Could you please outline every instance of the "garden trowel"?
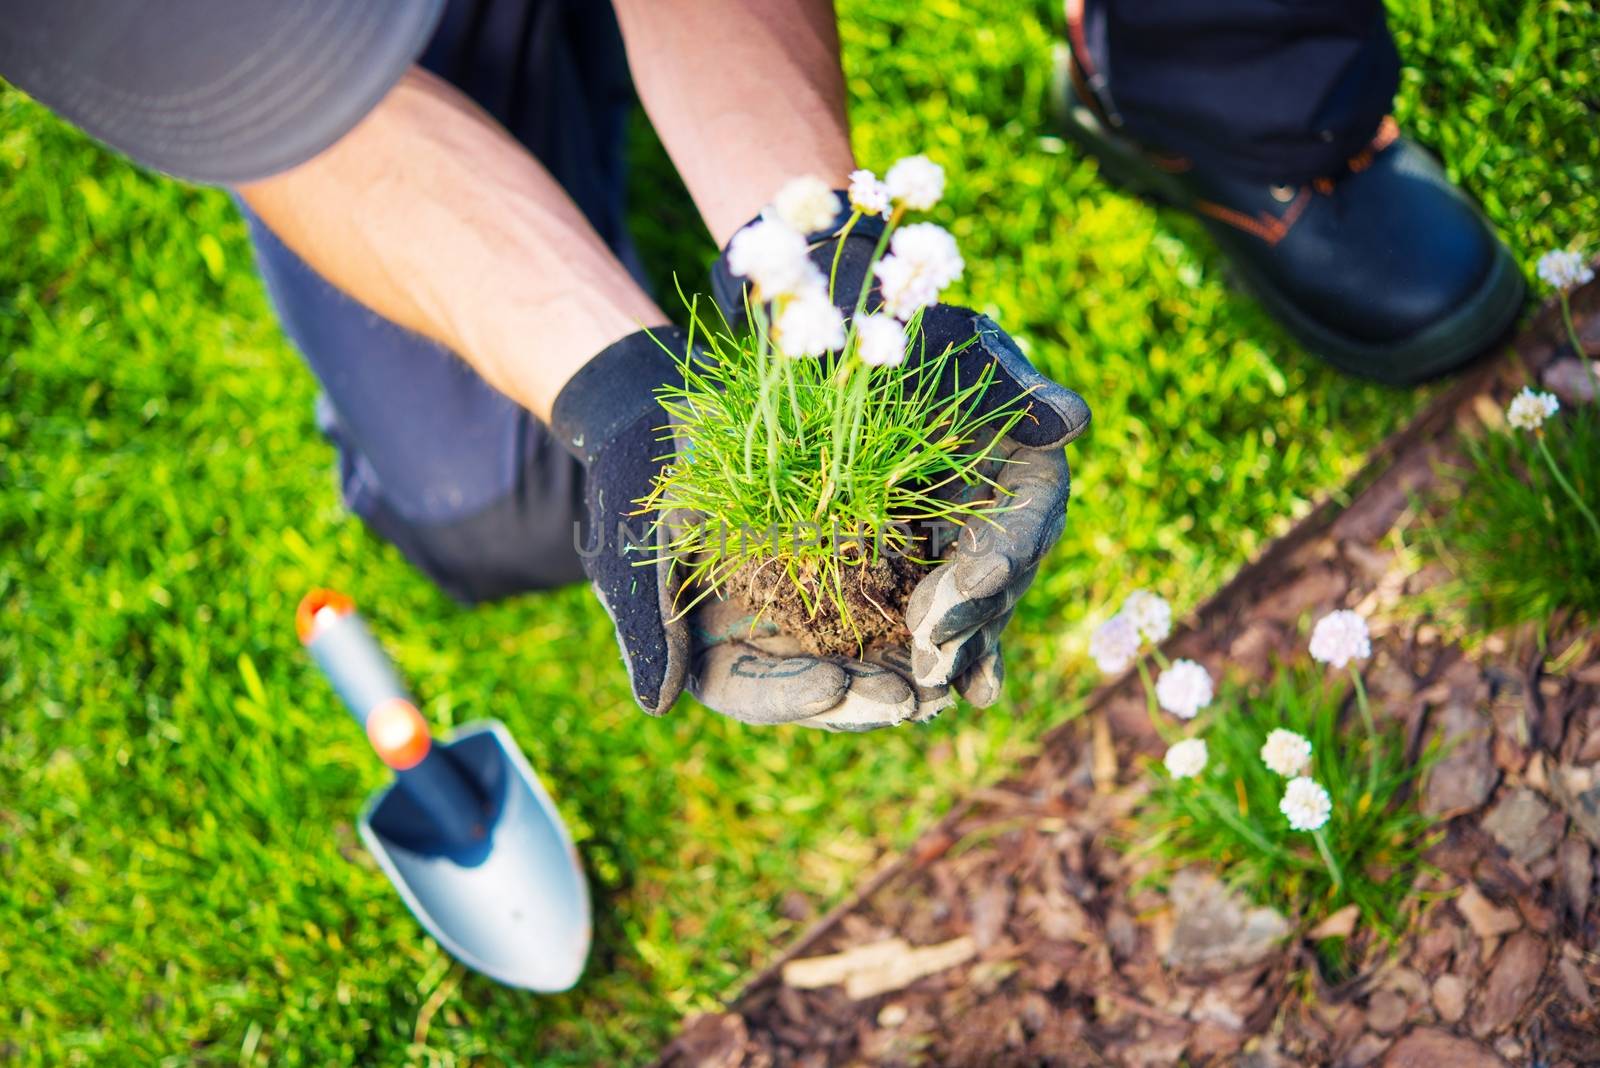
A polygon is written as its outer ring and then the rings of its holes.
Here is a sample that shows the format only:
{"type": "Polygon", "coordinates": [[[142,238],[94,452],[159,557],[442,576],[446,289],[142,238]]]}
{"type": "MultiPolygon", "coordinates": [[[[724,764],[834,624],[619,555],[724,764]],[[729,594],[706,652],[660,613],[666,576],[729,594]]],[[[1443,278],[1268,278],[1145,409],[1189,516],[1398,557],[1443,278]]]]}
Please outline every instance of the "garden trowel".
{"type": "Polygon", "coordinates": [[[569,990],[583,970],[591,940],[591,912],[587,883],[569,835],[544,788],[505,727],[495,720],[469,724],[438,742],[350,599],[328,590],[314,590],[300,602],[296,623],[301,640],[356,719],[362,723],[378,756],[394,771],[395,781],[370,797],[359,818],[362,838],[421,925],[450,953],[471,968],[507,985],[545,992],[569,990]]]}

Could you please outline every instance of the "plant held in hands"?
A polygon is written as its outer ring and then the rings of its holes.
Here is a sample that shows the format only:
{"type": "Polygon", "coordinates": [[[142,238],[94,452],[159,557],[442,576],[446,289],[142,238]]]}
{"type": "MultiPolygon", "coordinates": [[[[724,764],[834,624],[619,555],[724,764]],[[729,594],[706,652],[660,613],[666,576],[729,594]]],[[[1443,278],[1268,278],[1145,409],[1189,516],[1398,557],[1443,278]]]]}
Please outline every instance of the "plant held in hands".
{"type": "Polygon", "coordinates": [[[996,374],[991,364],[963,374],[958,356],[976,337],[933,350],[922,327],[924,314],[964,269],[954,238],[935,223],[905,221],[910,212],[931,207],[943,192],[943,171],[921,156],[899,161],[881,182],[864,170],[852,176],[849,213],[823,181],[806,178],[789,183],[759,219],[737,234],[727,250],[727,267],[747,283],[743,327],[736,328],[698,300],[688,300],[692,355],[681,363],[683,381],[658,391],[678,447],[641,506],[668,526],[663,550],[686,569],[680,611],[710,596],[739,598],[753,614],[798,637],[814,653],[854,655],[869,647],[906,642],[905,608],[910,592],[957,530],[970,521],[990,522],[1007,507],[994,476],[1004,462],[994,447],[1027,412],[1024,404],[980,404],[996,374]],[[868,219],[878,235],[853,309],[840,309],[840,257],[836,252],[826,272],[814,261],[807,233],[844,237],[868,219]]]}

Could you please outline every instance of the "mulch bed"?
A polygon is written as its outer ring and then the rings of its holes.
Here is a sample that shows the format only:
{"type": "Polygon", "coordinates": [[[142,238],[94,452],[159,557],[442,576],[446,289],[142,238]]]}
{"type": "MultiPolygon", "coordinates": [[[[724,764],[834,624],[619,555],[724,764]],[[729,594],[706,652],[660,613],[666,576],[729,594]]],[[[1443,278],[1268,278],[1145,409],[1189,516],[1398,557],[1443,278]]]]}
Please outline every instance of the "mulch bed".
{"type": "MultiPolygon", "coordinates": [[[[1573,370],[1550,307],[1516,340],[1517,361],[1499,360],[1464,377],[1382,447],[1346,494],[1347,508],[1325,504],[1240,573],[1164,645],[1167,653],[1265,676],[1272,657],[1302,655],[1301,620],[1350,606],[1374,619],[1374,652],[1364,671],[1375,709],[1402,720],[1415,743],[1440,734],[1454,743],[1422,786],[1421,805],[1441,818],[1442,840],[1428,855],[1438,874],[1417,876],[1419,922],[1393,954],[1372,953],[1362,972],[1335,983],[1319,970],[1304,932],[1282,939],[1281,919],[1234,896],[1205,871],[1186,871],[1163,892],[1137,885],[1143,864],[1113,846],[1148,781],[1142,757],[1159,754],[1137,677],[1121,677],[1098,692],[1087,714],[1047,735],[1041,753],[1014,778],[972,796],[751,981],[726,1012],[694,1017],[662,1056],[661,1066],[884,1065],[1384,1065],[1396,1068],[1600,1065],[1600,862],[1600,636],[1554,620],[1543,651],[1530,631],[1497,635],[1468,655],[1411,607],[1446,576],[1398,551],[1392,535],[1454,454],[1455,427],[1504,402],[1529,372],[1548,380],[1573,370]]],[[[1600,355],[1598,287],[1574,301],[1600,355]]]]}

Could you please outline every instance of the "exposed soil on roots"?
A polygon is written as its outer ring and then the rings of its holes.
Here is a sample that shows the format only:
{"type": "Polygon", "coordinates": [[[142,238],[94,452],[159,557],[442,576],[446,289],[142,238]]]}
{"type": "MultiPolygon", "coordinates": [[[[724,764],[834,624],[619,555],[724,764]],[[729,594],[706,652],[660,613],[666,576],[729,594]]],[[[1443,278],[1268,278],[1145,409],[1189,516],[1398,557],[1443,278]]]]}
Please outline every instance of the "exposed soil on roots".
{"type": "Polygon", "coordinates": [[[905,620],[906,606],[912,590],[930,568],[901,557],[883,556],[874,562],[850,563],[842,568],[840,591],[826,588],[813,571],[803,572],[797,584],[784,561],[768,557],[751,560],[729,579],[728,590],[752,612],[796,638],[811,654],[855,657],[872,648],[909,643],[909,635],[905,620]],[[839,597],[841,592],[846,613],[840,612],[839,597]]]}

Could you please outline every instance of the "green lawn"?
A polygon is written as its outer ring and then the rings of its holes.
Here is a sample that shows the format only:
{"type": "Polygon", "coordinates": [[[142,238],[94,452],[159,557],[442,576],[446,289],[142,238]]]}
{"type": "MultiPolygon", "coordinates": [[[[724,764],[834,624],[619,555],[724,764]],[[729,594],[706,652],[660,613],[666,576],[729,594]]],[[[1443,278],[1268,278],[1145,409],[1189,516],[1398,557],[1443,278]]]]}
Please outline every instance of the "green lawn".
{"type": "MultiPolygon", "coordinates": [[[[1144,582],[1190,607],[1359,464],[1364,451],[1415,408],[1418,397],[1344,381],[1299,354],[1251,301],[1226,287],[1224,266],[1193,222],[1116,194],[1049,127],[1047,93],[1060,16],[1052,4],[992,0],[841,3],[858,150],[869,166],[924,148],[949,168],[952,194],[937,216],[957,230],[969,267],[959,297],[997,312],[1044,370],[1090,398],[1095,428],[1072,449],[1078,491],[1068,532],[1009,633],[1010,696],[995,710],[948,713],[929,727],[863,736],[745,730],[686,702],[659,721],[634,710],[606,620],[583,588],[469,612],[453,606],[341,510],[312,413],[314,383],[276,329],[250,264],[244,228],[224,195],[151,177],[110,156],[13,91],[0,90],[0,981],[0,1054],[33,1063],[632,1063],[647,1057],[685,1012],[710,1005],[871,865],[1075,710],[1094,680],[1082,650],[1102,607],[1144,582]],[[496,715],[514,729],[578,835],[597,894],[598,940],[585,982],[564,997],[532,998],[465,973],[419,931],[356,839],[351,820],[381,771],[295,643],[290,615],[312,583],[336,584],[360,598],[439,723],[496,715]]],[[[1581,0],[1529,3],[1436,0],[1395,5],[1407,68],[1399,114],[1481,199],[1524,263],[1550,244],[1596,240],[1600,27],[1581,0]]],[[[640,123],[636,216],[653,269],[699,279],[709,246],[668,196],[662,155],[640,123]]]]}

